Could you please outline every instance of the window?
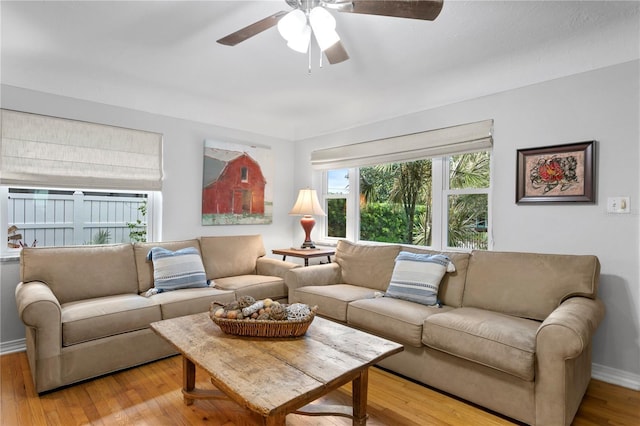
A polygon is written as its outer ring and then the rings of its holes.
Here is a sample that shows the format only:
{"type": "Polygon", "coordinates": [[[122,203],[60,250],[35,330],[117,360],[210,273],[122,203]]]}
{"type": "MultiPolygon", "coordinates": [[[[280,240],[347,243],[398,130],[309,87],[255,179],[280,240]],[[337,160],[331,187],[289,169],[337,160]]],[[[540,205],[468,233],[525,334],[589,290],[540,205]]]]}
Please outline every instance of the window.
{"type": "Polygon", "coordinates": [[[241,182],[245,183],[248,182],[248,168],[246,167],[242,167],[241,170],[241,182]]]}
{"type": "Polygon", "coordinates": [[[311,164],[314,169],[323,171],[325,207],[329,212],[324,224],[326,239],[346,238],[353,241],[361,240],[429,246],[434,249],[488,249],[490,244],[490,172],[493,119],[375,140],[319,149],[311,153],[311,164]]]}
{"type": "Polygon", "coordinates": [[[479,152],[448,157],[447,166],[447,178],[443,196],[446,197],[446,216],[447,228],[446,247],[452,247],[470,249],[489,249],[488,236],[490,173],[490,156],[488,151],[479,152]]]}
{"type": "Polygon", "coordinates": [[[406,162],[391,163],[345,169],[329,170],[324,173],[326,185],[325,202],[327,209],[326,238],[344,238],[351,234],[355,236],[354,240],[409,244],[427,246],[437,249],[488,249],[489,200],[490,182],[490,151],[477,152],[406,162]],[[346,207],[350,202],[355,206],[351,215],[346,207]],[[351,177],[358,176],[354,183],[351,177]]]}
{"type": "Polygon", "coordinates": [[[65,189],[57,189],[2,187],[0,193],[6,203],[6,213],[1,216],[7,220],[1,226],[7,230],[7,241],[6,250],[19,249],[24,246],[54,246],[121,243],[151,240],[150,218],[152,193],[134,193],[91,191],[76,191],[65,189]]]}
{"type": "Polygon", "coordinates": [[[340,169],[338,170],[331,170],[327,172],[325,199],[326,200],[325,209],[327,213],[327,231],[326,233],[329,238],[345,238],[347,235],[347,198],[349,194],[349,169],[340,169]]]}
{"type": "Polygon", "coordinates": [[[7,238],[7,244],[1,244],[0,254],[8,254],[24,246],[45,246],[116,243],[133,241],[152,240],[160,235],[152,220],[154,209],[159,213],[162,184],[162,134],[4,109],[0,109],[1,132],[0,153],[0,239],[7,238]]]}

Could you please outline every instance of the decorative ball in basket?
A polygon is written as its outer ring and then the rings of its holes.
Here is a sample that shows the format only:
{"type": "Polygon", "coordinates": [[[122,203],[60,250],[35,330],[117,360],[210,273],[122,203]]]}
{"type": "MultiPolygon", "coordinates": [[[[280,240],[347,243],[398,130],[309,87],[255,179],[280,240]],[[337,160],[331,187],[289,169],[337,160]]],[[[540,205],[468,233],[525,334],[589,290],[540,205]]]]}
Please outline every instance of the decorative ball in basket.
{"type": "Polygon", "coordinates": [[[225,304],[217,302],[212,302],[209,312],[210,317],[214,323],[220,327],[223,332],[234,335],[257,337],[298,337],[305,334],[315,315],[318,306],[311,308],[307,305],[299,303],[290,304],[281,304],[270,299],[256,300],[250,296],[242,296],[238,300],[225,304]]]}

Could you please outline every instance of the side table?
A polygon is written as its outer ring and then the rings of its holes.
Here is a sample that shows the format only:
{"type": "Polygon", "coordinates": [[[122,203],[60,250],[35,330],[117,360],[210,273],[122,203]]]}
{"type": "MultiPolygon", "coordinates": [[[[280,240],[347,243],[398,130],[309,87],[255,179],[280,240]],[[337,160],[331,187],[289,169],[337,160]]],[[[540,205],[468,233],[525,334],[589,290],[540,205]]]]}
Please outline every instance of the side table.
{"type": "Polygon", "coordinates": [[[330,264],[331,260],[331,256],[335,254],[335,249],[331,248],[298,249],[292,248],[288,249],[273,249],[271,253],[281,255],[283,256],[282,260],[285,261],[287,256],[295,257],[304,259],[304,266],[309,266],[309,258],[322,257],[326,256],[330,264]]]}

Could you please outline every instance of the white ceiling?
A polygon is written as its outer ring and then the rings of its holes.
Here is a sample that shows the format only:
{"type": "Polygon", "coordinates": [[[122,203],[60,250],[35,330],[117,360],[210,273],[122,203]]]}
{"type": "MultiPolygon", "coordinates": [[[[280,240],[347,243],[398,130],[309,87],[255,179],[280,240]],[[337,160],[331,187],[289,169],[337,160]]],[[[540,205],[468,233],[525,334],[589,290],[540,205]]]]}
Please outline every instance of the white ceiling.
{"type": "Polygon", "coordinates": [[[442,12],[435,22],[334,12],[338,31],[352,59],[340,64],[319,66],[319,56],[314,49],[311,75],[308,71],[308,57],[288,49],[274,27],[232,48],[215,43],[217,39],[280,10],[289,10],[284,0],[172,2],[1,1],[1,80],[4,84],[250,131],[291,140],[298,140],[467,99],[640,58],[640,3],[636,1],[445,1],[442,12]]]}

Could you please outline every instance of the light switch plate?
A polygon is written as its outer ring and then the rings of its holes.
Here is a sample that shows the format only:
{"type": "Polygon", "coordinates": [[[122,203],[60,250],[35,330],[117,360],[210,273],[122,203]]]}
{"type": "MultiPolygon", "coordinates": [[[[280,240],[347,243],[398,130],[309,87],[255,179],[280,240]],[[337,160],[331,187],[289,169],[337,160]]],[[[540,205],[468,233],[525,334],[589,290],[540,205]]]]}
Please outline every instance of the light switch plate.
{"type": "Polygon", "coordinates": [[[629,197],[609,197],[607,200],[607,213],[618,213],[622,214],[626,213],[630,213],[630,201],[629,197]]]}

